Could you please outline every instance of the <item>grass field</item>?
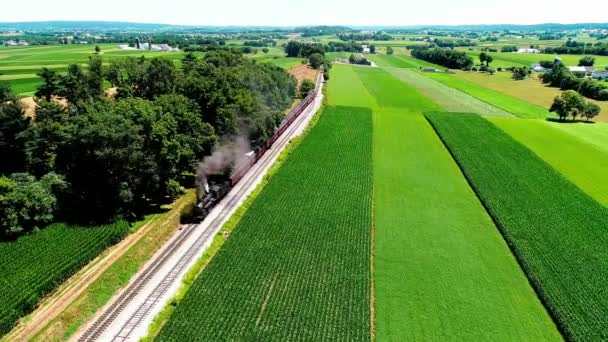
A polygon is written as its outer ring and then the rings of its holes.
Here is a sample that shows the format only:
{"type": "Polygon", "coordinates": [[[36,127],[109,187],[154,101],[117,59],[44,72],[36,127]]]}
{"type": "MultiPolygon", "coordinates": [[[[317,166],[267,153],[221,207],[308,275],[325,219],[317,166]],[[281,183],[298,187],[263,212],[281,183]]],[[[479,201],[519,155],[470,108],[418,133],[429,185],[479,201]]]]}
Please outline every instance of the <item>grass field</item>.
{"type": "Polygon", "coordinates": [[[391,74],[402,81],[416,89],[420,93],[434,102],[445,110],[453,112],[473,112],[488,116],[502,116],[509,117],[513,116],[512,114],[493,106],[486,102],[480,100],[462,91],[448,86],[440,82],[425,76],[417,71],[402,69],[387,69],[391,74]]]}
{"type": "Polygon", "coordinates": [[[424,73],[424,75],[447,85],[451,87],[462,91],[480,100],[488,103],[503,110],[511,113],[519,117],[526,118],[546,118],[551,116],[547,108],[534,104],[516,97],[505,94],[480,85],[473,82],[456,77],[454,74],[436,73],[424,73]]]}
{"type": "MultiPolygon", "coordinates": [[[[61,72],[66,71],[69,64],[85,64],[94,51],[94,45],[52,45],[50,46],[14,47],[0,47],[0,80],[8,80],[15,94],[19,96],[32,96],[40,82],[36,74],[44,67],[61,72]]],[[[135,57],[143,56],[150,57],[161,57],[169,59],[179,64],[184,54],[152,51],[119,50],[118,44],[100,44],[104,64],[108,64],[113,60],[130,56],[135,57]]],[[[269,53],[265,54],[259,48],[257,54],[244,55],[263,63],[272,63],[287,68],[300,64],[302,58],[287,58],[280,47],[269,48],[269,53]]]]}
{"type": "Polygon", "coordinates": [[[545,122],[549,125],[564,131],[578,138],[607,152],[608,152],[608,123],[597,123],[593,124],[583,123],[575,123],[545,122]]]}
{"type": "MultiPolygon", "coordinates": [[[[546,108],[550,108],[554,98],[563,92],[559,88],[549,87],[545,86],[537,77],[536,73],[531,77],[524,80],[516,81],[511,78],[511,72],[501,72],[491,75],[485,73],[456,71],[456,77],[466,80],[491,89],[529,102],[546,108]]],[[[599,101],[588,99],[587,100],[598,104],[601,108],[600,116],[594,119],[596,121],[608,121],[608,101],[599,101]]]]}
{"type": "Polygon", "coordinates": [[[381,67],[402,68],[413,68],[417,69],[421,67],[432,67],[436,68],[443,69],[442,67],[422,60],[417,59],[413,57],[404,55],[366,55],[367,58],[376,64],[381,67]]]}
{"type": "Polygon", "coordinates": [[[289,157],[258,196],[223,246],[193,285],[157,339],[164,341],[243,340],[333,340],[370,341],[370,316],[372,173],[372,118],[370,110],[347,107],[329,107],[298,148],[289,157]]]}
{"type": "Polygon", "coordinates": [[[605,282],[608,277],[608,236],[605,231],[608,220],[608,209],[591,198],[536,155],[490,122],[476,114],[462,115],[453,115],[449,113],[434,113],[427,116],[457,161],[480,198],[499,227],[532,283],[568,340],[585,341],[599,341],[608,339],[608,298],[605,294],[605,282]]]}
{"type": "MultiPolygon", "coordinates": [[[[505,52],[491,52],[487,54],[492,56],[494,60],[491,65],[493,68],[501,67],[522,66],[526,66],[530,67],[531,64],[538,63],[542,60],[553,61],[556,56],[553,54],[524,54],[505,52]]],[[[557,55],[557,57],[560,57],[565,65],[570,66],[574,66],[578,65],[578,61],[584,56],[580,55],[557,55]]],[[[595,67],[598,69],[604,69],[608,64],[608,56],[593,56],[596,58],[595,67]]],[[[479,57],[480,51],[466,51],[467,54],[473,58],[476,64],[480,64],[479,57]]]]}
{"type": "Polygon", "coordinates": [[[495,227],[450,156],[422,115],[423,111],[437,109],[436,105],[382,69],[337,65],[333,68],[328,90],[329,104],[354,103],[374,109],[374,134],[375,262],[374,267],[376,340],[381,341],[427,340],[559,340],[560,336],[495,227]]]}
{"type": "Polygon", "coordinates": [[[130,230],[127,222],[120,222],[112,225],[88,228],[82,227],[70,227],[63,224],[54,224],[34,234],[21,237],[14,241],[8,241],[0,242],[0,273],[2,277],[0,281],[0,335],[7,333],[21,315],[29,313],[38,303],[41,298],[61,284],[66,279],[109,246],[119,241],[130,230]]]}
{"type": "Polygon", "coordinates": [[[608,207],[608,152],[600,149],[561,130],[553,127],[540,120],[526,120],[494,118],[492,122],[547,162],[563,175],[598,201],[608,207]]]}

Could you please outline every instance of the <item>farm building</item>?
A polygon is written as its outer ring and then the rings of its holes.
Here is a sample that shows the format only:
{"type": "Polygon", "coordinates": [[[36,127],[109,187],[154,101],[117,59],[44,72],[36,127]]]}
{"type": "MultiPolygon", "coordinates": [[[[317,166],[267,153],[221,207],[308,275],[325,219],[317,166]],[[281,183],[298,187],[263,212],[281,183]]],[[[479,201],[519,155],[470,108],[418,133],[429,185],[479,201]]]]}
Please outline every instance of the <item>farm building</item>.
{"type": "Polygon", "coordinates": [[[517,50],[517,53],[540,53],[540,51],[539,49],[527,48],[521,48],[517,50]]]}
{"type": "Polygon", "coordinates": [[[608,80],[608,70],[604,71],[596,71],[592,72],[591,77],[595,79],[602,80],[608,80]]]}
{"type": "Polygon", "coordinates": [[[579,73],[592,74],[594,71],[594,67],[590,66],[571,66],[573,67],[568,67],[569,71],[575,73],[579,73]]]}
{"type": "Polygon", "coordinates": [[[532,64],[531,67],[532,70],[536,72],[547,72],[548,70],[548,69],[543,67],[539,64],[532,64]]]}
{"type": "Polygon", "coordinates": [[[149,45],[149,43],[141,43],[140,45],[139,43],[139,48],[137,47],[132,47],[128,45],[119,45],[119,49],[124,50],[146,50],[153,51],[174,52],[180,52],[179,48],[174,48],[166,44],[158,44],[160,45],[153,44],[149,45]]]}
{"type": "Polygon", "coordinates": [[[8,46],[28,46],[29,44],[29,43],[25,41],[20,41],[10,40],[3,43],[5,44],[3,45],[8,46]]]}
{"type": "Polygon", "coordinates": [[[365,53],[370,53],[370,47],[367,45],[362,45],[362,50],[363,48],[362,52],[365,53]]]}

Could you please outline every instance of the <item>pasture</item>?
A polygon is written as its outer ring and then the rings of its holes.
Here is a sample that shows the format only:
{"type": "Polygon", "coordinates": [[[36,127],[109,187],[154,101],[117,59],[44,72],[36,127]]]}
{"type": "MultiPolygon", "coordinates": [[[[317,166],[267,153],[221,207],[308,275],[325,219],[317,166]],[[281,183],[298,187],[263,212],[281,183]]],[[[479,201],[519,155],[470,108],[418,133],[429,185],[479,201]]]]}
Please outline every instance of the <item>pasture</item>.
{"type": "Polygon", "coordinates": [[[328,102],[333,105],[354,104],[374,109],[374,223],[375,233],[374,266],[376,339],[380,341],[407,340],[442,340],[450,338],[465,340],[559,340],[559,333],[535,295],[504,241],[444,147],[422,115],[424,111],[440,108],[413,88],[382,69],[340,65],[336,65],[332,70],[332,77],[328,89],[328,102]]]}
{"type": "Polygon", "coordinates": [[[456,160],[479,197],[498,226],[540,297],[565,336],[567,340],[590,341],[606,340],[608,328],[608,297],[604,296],[605,281],[608,277],[608,257],[606,227],[608,220],[608,209],[597,202],[531,151],[489,121],[476,114],[431,113],[427,117],[456,160]]]}
{"type": "MultiPolygon", "coordinates": [[[[570,66],[576,66],[583,55],[565,55],[543,54],[529,54],[509,52],[487,52],[495,59],[491,64],[492,67],[516,67],[525,66],[530,67],[531,64],[538,63],[541,61],[553,61],[556,57],[560,57],[565,65],[570,66]]],[[[596,60],[595,65],[596,69],[604,69],[608,64],[608,56],[594,56],[596,60]]],[[[479,57],[481,51],[473,51],[465,50],[467,54],[474,59],[476,64],[480,64],[479,57]]]]}
{"type": "MultiPolygon", "coordinates": [[[[20,97],[32,96],[41,82],[36,74],[44,67],[62,73],[66,71],[69,64],[77,64],[85,66],[89,57],[94,55],[94,45],[50,45],[52,46],[14,47],[0,47],[0,80],[5,80],[9,82],[15,94],[20,97]]],[[[106,65],[113,60],[128,57],[160,57],[169,59],[179,64],[185,53],[174,53],[151,51],[120,50],[117,44],[99,44],[102,51],[101,57],[106,65]]],[[[285,68],[289,68],[301,64],[301,58],[287,58],[280,47],[269,48],[269,53],[265,54],[258,47],[258,54],[245,55],[251,58],[257,60],[261,63],[272,63],[285,68]]]]}
{"type": "Polygon", "coordinates": [[[550,116],[548,109],[543,107],[526,101],[516,97],[505,94],[467,80],[456,77],[454,74],[436,73],[425,73],[424,75],[451,87],[462,91],[480,100],[488,103],[498,108],[522,118],[546,118],[550,116]]]}
{"type": "Polygon", "coordinates": [[[555,122],[544,122],[547,124],[570,134],[608,153],[608,123],[597,123],[593,124],[578,122],[580,123],[575,123],[569,122],[565,123],[555,122]]]}
{"type": "Polygon", "coordinates": [[[608,153],[561,130],[548,125],[544,121],[536,120],[498,119],[496,118],[491,120],[494,124],[510,135],[517,141],[526,146],[572,182],[599,202],[608,207],[608,159],[608,153]]]}
{"type": "Polygon", "coordinates": [[[509,117],[513,115],[486,102],[480,100],[460,90],[448,86],[440,82],[425,76],[417,71],[402,69],[387,69],[393,76],[414,88],[420,93],[430,99],[445,110],[453,112],[473,112],[488,116],[502,116],[509,117]]]}
{"type": "MultiPolygon", "coordinates": [[[[482,86],[526,101],[546,108],[550,108],[554,98],[563,92],[558,88],[545,86],[540,80],[537,73],[533,73],[531,77],[523,80],[515,80],[511,79],[512,73],[508,72],[498,72],[493,75],[485,73],[459,71],[455,71],[455,76],[482,86]]],[[[600,116],[594,119],[596,121],[608,121],[608,101],[599,101],[588,99],[587,100],[600,106],[601,110],[600,116]]]]}
{"type": "Polygon", "coordinates": [[[159,336],[162,341],[258,340],[333,340],[370,341],[371,270],[372,180],[372,116],[370,110],[350,107],[327,107],[314,127],[298,147],[288,158],[251,205],[226,242],[192,286],[159,336]]]}

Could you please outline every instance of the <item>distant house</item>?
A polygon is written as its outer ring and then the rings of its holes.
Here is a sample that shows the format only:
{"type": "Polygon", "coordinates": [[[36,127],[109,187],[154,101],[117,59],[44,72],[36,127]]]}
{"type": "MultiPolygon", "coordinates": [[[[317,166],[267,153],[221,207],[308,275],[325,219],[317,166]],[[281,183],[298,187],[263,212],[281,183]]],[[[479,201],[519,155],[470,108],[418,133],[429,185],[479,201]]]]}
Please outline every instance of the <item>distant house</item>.
{"type": "Polygon", "coordinates": [[[521,48],[517,50],[517,53],[534,53],[532,54],[540,53],[540,51],[539,49],[527,48],[521,48]]]}
{"type": "Polygon", "coordinates": [[[28,46],[29,44],[29,43],[25,41],[20,41],[10,40],[3,43],[5,44],[3,45],[8,46],[28,46]]]}
{"type": "Polygon", "coordinates": [[[608,70],[604,70],[600,71],[596,71],[592,72],[591,77],[595,79],[602,80],[608,80],[608,70]]]}
{"type": "Polygon", "coordinates": [[[119,49],[124,50],[145,50],[152,51],[173,52],[180,52],[179,48],[174,48],[170,46],[167,44],[158,44],[160,45],[145,43],[139,43],[139,49],[136,45],[136,47],[131,47],[128,45],[119,45],[119,49]]]}
{"type": "Polygon", "coordinates": [[[367,45],[362,45],[362,52],[365,53],[370,53],[370,47],[367,45]]]}

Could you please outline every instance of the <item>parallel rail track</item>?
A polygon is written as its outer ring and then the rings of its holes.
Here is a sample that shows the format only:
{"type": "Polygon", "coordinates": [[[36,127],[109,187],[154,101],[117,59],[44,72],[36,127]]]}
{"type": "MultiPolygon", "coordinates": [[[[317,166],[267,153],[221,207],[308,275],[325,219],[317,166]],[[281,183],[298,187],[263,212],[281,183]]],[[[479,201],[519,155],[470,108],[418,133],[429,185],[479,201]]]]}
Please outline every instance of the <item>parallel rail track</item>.
{"type": "MultiPolygon", "coordinates": [[[[222,224],[229,216],[259,177],[265,172],[267,168],[281,152],[283,148],[271,149],[256,163],[251,167],[252,175],[245,177],[244,182],[240,182],[231,190],[236,190],[235,194],[230,194],[224,198],[227,202],[219,213],[196,240],[181,256],[176,264],[172,268],[154,288],[144,301],[122,326],[120,330],[113,336],[112,341],[126,341],[159,301],[168,289],[191,262],[201,251],[206,243],[216,235],[222,224]]],[[[77,342],[97,341],[132,301],[177,251],[194,232],[197,224],[190,224],[185,226],[181,233],[165,247],[162,251],[126,288],[79,338],[77,342]]],[[[306,118],[306,115],[299,115],[277,139],[274,145],[279,146],[288,142],[293,134],[306,118]]],[[[316,83],[320,85],[320,79],[316,83]]],[[[314,100],[310,103],[314,105],[314,100]]]]}

